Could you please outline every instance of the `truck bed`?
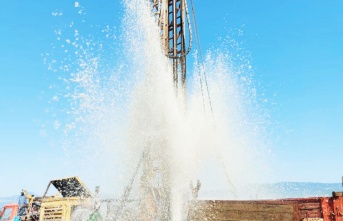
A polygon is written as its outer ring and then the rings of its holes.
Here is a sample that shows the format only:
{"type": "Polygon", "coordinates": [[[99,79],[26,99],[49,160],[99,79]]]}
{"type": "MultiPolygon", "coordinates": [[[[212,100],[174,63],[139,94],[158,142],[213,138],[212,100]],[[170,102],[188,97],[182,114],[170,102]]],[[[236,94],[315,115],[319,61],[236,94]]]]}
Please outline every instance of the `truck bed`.
{"type": "Polygon", "coordinates": [[[343,199],[342,194],[334,193],[332,197],[295,198],[288,199],[268,200],[244,200],[240,201],[234,200],[204,200],[192,201],[190,204],[188,218],[192,221],[198,221],[203,220],[212,221],[216,220],[225,221],[267,221],[271,220],[284,221],[343,221],[343,199]]]}

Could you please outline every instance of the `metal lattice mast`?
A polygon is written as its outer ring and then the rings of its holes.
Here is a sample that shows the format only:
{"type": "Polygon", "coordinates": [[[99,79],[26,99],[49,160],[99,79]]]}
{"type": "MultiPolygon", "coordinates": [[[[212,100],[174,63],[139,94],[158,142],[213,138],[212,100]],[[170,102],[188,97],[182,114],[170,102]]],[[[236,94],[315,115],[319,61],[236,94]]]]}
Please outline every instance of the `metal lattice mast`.
{"type": "Polygon", "coordinates": [[[161,30],[161,44],[163,48],[165,55],[170,58],[170,61],[173,67],[173,80],[176,93],[181,92],[185,100],[186,96],[186,56],[189,52],[190,48],[186,50],[185,24],[186,20],[186,4],[185,0],[150,0],[151,4],[151,9],[156,19],[161,30]]]}
{"type": "Polygon", "coordinates": [[[168,50],[168,56],[172,59],[173,67],[173,80],[176,88],[178,88],[180,78],[181,82],[181,90],[185,96],[186,94],[186,57],[181,55],[185,54],[185,40],[184,29],[185,5],[183,0],[169,0],[168,3],[168,10],[169,18],[168,18],[169,44],[165,46],[165,50],[168,50]]]}
{"type": "MultiPolygon", "coordinates": [[[[142,196],[140,202],[140,215],[139,220],[159,220],[168,221],[172,219],[171,214],[171,200],[170,159],[168,151],[168,142],[166,138],[162,137],[154,137],[153,139],[147,138],[142,158],[141,158],[129,185],[125,190],[120,203],[114,216],[114,220],[118,220],[122,213],[123,209],[131,191],[133,183],[139,168],[141,165],[143,174],[140,178],[142,196]]],[[[168,57],[173,69],[173,82],[176,95],[186,104],[186,55],[190,52],[192,45],[192,35],[189,15],[186,0],[146,0],[151,6],[150,10],[155,18],[160,31],[161,48],[164,54],[168,57]],[[186,25],[187,23],[189,34],[189,43],[186,51],[186,25]]]]}
{"type": "MultiPolygon", "coordinates": [[[[147,142],[144,150],[142,166],[143,168],[143,174],[141,178],[141,186],[143,195],[141,207],[142,220],[161,220],[166,221],[171,220],[171,190],[170,169],[168,151],[168,142],[163,138],[156,138],[147,142]]],[[[176,95],[186,102],[186,54],[189,54],[190,46],[186,52],[185,41],[185,25],[186,5],[185,0],[148,0],[151,5],[151,11],[155,18],[160,30],[161,47],[165,55],[168,57],[173,68],[173,82],[176,95]]]]}

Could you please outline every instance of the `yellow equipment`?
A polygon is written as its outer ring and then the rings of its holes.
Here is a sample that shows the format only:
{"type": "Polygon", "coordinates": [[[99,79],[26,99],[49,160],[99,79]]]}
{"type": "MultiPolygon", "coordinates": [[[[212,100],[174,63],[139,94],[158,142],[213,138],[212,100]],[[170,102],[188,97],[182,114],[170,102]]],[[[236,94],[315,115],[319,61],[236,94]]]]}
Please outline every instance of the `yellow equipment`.
{"type": "Polygon", "coordinates": [[[79,207],[85,208],[92,208],[92,194],[88,189],[80,180],[77,176],[73,177],[53,180],[49,183],[45,192],[42,198],[39,220],[42,221],[70,221],[73,211],[79,207]],[[47,196],[48,190],[52,184],[59,192],[54,196],[47,196]]]}
{"type": "Polygon", "coordinates": [[[18,212],[17,217],[18,215],[19,220],[32,221],[38,220],[40,207],[41,198],[39,197],[35,197],[32,195],[28,194],[26,190],[22,190],[22,192],[26,199],[28,199],[28,204],[26,204],[23,206],[19,206],[18,208],[18,212]]]}

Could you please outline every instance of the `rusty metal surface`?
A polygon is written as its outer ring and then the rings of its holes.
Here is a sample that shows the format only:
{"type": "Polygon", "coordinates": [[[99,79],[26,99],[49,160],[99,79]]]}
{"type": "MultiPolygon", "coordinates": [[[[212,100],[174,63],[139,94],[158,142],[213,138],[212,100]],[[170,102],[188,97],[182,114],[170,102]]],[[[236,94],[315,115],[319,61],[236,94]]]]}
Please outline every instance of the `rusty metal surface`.
{"type": "Polygon", "coordinates": [[[328,197],[306,198],[286,199],[283,201],[292,201],[297,202],[299,210],[299,214],[300,220],[322,218],[323,221],[343,221],[343,197],[338,196],[334,196],[332,197],[328,197]]]}
{"type": "Polygon", "coordinates": [[[321,207],[322,198],[318,197],[319,198],[300,198],[288,199],[284,199],[281,201],[289,202],[293,202],[296,204],[298,212],[299,220],[301,220],[311,218],[322,218],[321,207]]]}
{"type": "Polygon", "coordinates": [[[333,208],[333,205],[332,198],[331,198],[326,197],[321,199],[321,208],[322,216],[325,221],[330,221],[334,220],[332,208],[333,208]]]}
{"type": "Polygon", "coordinates": [[[333,212],[332,216],[334,217],[334,221],[343,221],[343,197],[332,197],[332,210],[333,212]]]}

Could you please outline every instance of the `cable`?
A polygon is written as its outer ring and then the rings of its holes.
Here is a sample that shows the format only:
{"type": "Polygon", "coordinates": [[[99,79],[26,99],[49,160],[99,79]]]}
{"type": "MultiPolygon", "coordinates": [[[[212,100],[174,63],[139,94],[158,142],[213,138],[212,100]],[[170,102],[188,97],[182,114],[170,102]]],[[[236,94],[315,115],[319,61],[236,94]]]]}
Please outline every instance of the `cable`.
{"type": "MultiPolygon", "coordinates": [[[[205,70],[204,61],[201,48],[200,45],[200,41],[199,37],[198,30],[195,13],[193,1],[191,0],[190,0],[192,8],[193,20],[194,20],[195,34],[197,43],[198,51],[199,49],[199,54],[201,62],[199,61],[199,57],[197,57],[198,61],[198,65],[201,64],[202,66],[202,72],[204,77],[207,93],[209,101],[209,103],[213,119],[214,119],[214,115],[212,105],[212,103],[209,91],[208,83],[205,70]]],[[[201,87],[202,89],[202,86],[201,87]]]]}
{"type": "Polygon", "coordinates": [[[203,85],[201,76],[200,72],[199,63],[198,64],[199,74],[199,78],[201,90],[203,105],[204,113],[206,113],[205,103],[203,91],[203,85]]]}
{"type": "MultiPolygon", "coordinates": [[[[197,25],[193,1],[191,0],[190,0],[192,7],[193,18],[194,22],[195,30],[195,34],[197,42],[197,46],[199,51],[199,58],[197,55],[198,63],[199,72],[200,71],[202,70],[199,67],[201,65],[202,65],[202,69],[206,86],[207,93],[209,101],[209,103],[213,119],[214,121],[214,115],[213,111],[212,104],[209,91],[208,83],[205,70],[204,61],[201,48],[200,46],[200,42],[197,25]],[[200,56],[200,60],[199,59],[200,56]]],[[[229,184],[231,193],[233,194],[236,199],[237,197],[237,192],[235,187],[230,178],[228,173],[227,172],[226,166],[223,158],[221,154],[220,153],[219,159],[220,157],[220,162],[224,170],[228,183],[229,184]]],[[[201,77],[200,75],[201,91],[202,89],[202,82],[201,77]]]]}
{"type": "Polygon", "coordinates": [[[125,204],[128,200],[128,198],[132,189],[133,184],[136,177],[139,169],[143,161],[144,155],[143,153],[143,156],[140,158],[138,163],[130,180],[129,183],[125,189],[118,206],[113,220],[118,220],[122,212],[122,210],[125,206],[125,204]]]}
{"type": "MultiPolygon", "coordinates": [[[[202,75],[201,76],[202,71],[201,64],[203,64],[203,59],[201,63],[198,55],[196,55],[197,61],[197,65],[199,73],[199,78],[201,91],[203,104],[204,113],[206,113],[206,110],[204,96],[203,90],[202,75]]],[[[192,12],[194,23],[195,21],[195,26],[197,42],[197,46],[199,51],[200,54],[201,52],[201,50],[198,36],[197,32],[197,28],[196,23],[194,9],[193,2],[191,1],[192,8],[192,12]]],[[[202,66],[203,68],[203,65],[202,66]]]]}

